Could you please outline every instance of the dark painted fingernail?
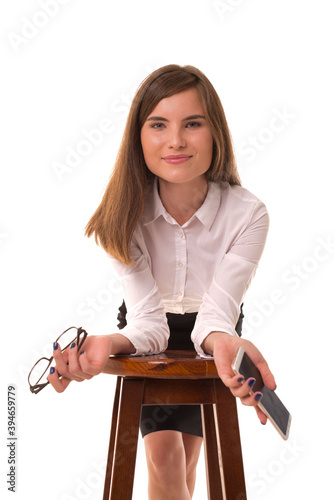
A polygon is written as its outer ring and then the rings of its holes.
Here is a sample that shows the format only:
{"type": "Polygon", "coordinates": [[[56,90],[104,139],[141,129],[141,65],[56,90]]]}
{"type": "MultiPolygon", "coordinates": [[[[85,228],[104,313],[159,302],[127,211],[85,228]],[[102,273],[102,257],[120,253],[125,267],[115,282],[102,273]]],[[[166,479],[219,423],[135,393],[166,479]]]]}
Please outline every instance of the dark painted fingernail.
{"type": "Polygon", "coordinates": [[[51,376],[55,371],[55,368],[53,367],[50,368],[50,372],[51,376]]]}
{"type": "Polygon", "coordinates": [[[70,347],[72,350],[74,348],[76,344],[74,343],[76,342],[73,342],[70,347]]]}
{"type": "Polygon", "coordinates": [[[248,385],[249,387],[253,387],[255,383],[256,380],[253,378],[249,380],[248,385]]]}
{"type": "Polygon", "coordinates": [[[59,343],[55,342],[53,344],[53,349],[54,351],[58,349],[58,344],[59,343]]]}
{"type": "Polygon", "coordinates": [[[81,351],[80,354],[80,355],[84,354],[85,351],[81,351]]]}
{"type": "Polygon", "coordinates": [[[254,399],[258,402],[262,399],[263,395],[264,394],[259,393],[257,394],[256,394],[254,399]]]}
{"type": "Polygon", "coordinates": [[[239,383],[240,383],[245,379],[243,377],[239,377],[237,381],[239,383]]]}

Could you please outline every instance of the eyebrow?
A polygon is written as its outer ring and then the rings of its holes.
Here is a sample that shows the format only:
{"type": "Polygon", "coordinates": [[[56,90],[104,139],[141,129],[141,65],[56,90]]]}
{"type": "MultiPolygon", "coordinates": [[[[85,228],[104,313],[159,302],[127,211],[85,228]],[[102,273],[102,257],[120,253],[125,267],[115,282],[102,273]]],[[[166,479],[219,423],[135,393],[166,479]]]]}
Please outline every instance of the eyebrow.
{"type": "MultiPolygon", "coordinates": [[[[183,121],[199,119],[205,119],[204,115],[196,114],[195,115],[191,115],[181,120],[183,121]]],[[[160,121],[169,122],[169,120],[163,117],[156,116],[152,116],[146,119],[148,120],[145,121],[160,121]]]]}

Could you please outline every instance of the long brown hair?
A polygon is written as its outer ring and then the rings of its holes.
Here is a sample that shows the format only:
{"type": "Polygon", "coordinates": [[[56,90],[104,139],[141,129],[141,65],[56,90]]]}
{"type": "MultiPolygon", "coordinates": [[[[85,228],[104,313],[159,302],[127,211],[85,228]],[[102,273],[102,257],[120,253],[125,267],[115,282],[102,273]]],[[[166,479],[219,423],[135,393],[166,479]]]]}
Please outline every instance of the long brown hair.
{"type": "Polygon", "coordinates": [[[134,230],[142,214],[145,202],[146,191],[148,182],[155,177],[149,170],[145,163],[140,139],[141,129],[148,116],[162,99],[166,98],[190,88],[196,88],[202,101],[205,113],[213,138],[213,151],[212,162],[207,174],[208,181],[225,181],[232,185],[241,185],[236,165],[230,133],[223,108],[220,100],[213,86],[206,76],[196,68],[192,66],[167,65],[151,73],[142,83],[138,89],[131,106],[121,144],[113,171],[102,200],[86,227],[85,235],[89,237],[94,233],[96,242],[102,246],[108,253],[127,265],[132,264],[129,248],[129,244],[134,230]]]}

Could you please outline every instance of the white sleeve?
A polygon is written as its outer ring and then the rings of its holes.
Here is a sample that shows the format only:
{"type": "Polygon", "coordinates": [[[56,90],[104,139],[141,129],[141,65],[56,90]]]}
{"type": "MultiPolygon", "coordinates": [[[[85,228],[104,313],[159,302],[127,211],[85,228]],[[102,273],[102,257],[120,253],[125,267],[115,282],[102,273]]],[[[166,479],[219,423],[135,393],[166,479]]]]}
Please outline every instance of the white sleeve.
{"type": "Polygon", "coordinates": [[[159,292],[151,271],[147,262],[137,244],[133,241],[131,245],[131,255],[135,262],[133,265],[127,266],[112,257],[113,266],[123,286],[124,298],[127,310],[127,325],[119,332],[131,341],[137,351],[133,355],[152,354],[157,354],[167,349],[169,334],[169,329],[166,316],[159,292]]]}
{"type": "Polygon", "coordinates": [[[265,205],[259,200],[253,210],[248,224],[235,240],[229,250],[218,264],[210,287],[204,294],[191,337],[197,352],[204,357],[210,357],[203,350],[201,346],[205,338],[212,332],[216,331],[236,335],[235,327],[240,314],[240,306],[243,301],[244,296],[256,271],[264,248],[269,226],[269,217],[265,205]]]}

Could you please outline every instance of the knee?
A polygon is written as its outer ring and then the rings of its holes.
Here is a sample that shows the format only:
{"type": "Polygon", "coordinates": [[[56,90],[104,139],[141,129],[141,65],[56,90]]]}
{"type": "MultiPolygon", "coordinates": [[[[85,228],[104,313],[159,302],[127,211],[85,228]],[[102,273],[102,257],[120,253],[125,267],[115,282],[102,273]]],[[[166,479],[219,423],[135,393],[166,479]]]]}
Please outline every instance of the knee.
{"type": "Polygon", "coordinates": [[[156,440],[152,440],[146,448],[146,456],[149,468],[157,474],[162,475],[166,472],[171,473],[172,470],[176,475],[178,471],[184,471],[186,466],[184,448],[182,443],[168,442],[156,440]]]}

